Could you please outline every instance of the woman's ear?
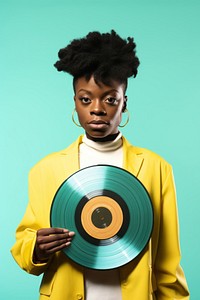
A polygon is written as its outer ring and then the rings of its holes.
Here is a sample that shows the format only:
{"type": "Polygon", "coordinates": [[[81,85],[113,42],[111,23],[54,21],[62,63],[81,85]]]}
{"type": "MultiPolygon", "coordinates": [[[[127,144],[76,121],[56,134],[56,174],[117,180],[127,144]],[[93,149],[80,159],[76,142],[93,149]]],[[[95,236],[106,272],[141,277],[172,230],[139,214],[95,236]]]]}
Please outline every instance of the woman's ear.
{"type": "Polygon", "coordinates": [[[76,102],[76,97],[75,94],[73,98],[74,100],[74,106],[76,110],[77,100],[76,102]]]}
{"type": "Polygon", "coordinates": [[[127,107],[127,103],[128,97],[126,95],[124,98],[124,102],[122,110],[122,112],[126,112],[125,111],[127,107]]]}

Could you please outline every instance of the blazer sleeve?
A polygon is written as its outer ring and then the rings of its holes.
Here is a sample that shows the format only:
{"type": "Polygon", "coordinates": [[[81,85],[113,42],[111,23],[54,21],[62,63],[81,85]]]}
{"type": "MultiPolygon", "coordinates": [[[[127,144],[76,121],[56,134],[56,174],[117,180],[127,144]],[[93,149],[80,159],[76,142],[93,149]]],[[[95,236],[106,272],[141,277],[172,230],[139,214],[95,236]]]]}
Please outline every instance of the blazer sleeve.
{"type": "Polygon", "coordinates": [[[180,251],[179,238],[179,231],[178,218],[176,196],[173,174],[171,166],[168,171],[167,175],[163,184],[162,190],[160,225],[160,229],[157,253],[155,263],[155,274],[157,286],[156,295],[156,299],[160,300],[164,300],[189,299],[189,293],[185,277],[180,264],[181,255],[180,251]]]}
{"type": "Polygon", "coordinates": [[[29,175],[29,202],[25,213],[23,218],[20,223],[16,231],[16,241],[11,250],[11,252],[15,260],[20,267],[27,272],[35,275],[39,275],[45,271],[48,266],[49,262],[36,264],[33,261],[33,254],[36,238],[36,234],[38,229],[46,227],[50,227],[49,226],[48,222],[45,222],[44,214],[45,212],[45,208],[43,204],[42,198],[44,198],[44,189],[42,185],[43,180],[41,172],[39,168],[35,168],[34,170],[32,169],[29,175]]]}

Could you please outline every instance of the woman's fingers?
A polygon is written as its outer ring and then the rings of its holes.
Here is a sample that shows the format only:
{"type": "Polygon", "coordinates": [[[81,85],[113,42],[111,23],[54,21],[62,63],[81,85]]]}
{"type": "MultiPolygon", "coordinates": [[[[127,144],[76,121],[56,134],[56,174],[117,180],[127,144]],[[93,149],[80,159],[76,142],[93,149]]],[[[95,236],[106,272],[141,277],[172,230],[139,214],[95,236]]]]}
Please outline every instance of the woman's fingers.
{"type": "Polygon", "coordinates": [[[42,228],[37,231],[36,243],[35,245],[34,256],[34,260],[38,262],[39,261],[41,261],[48,260],[50,256],[56,252],[61,250],[66,247],[70,245],[72,239],[75,234],[74,232],[67,230],[69,229],[57,228],[42,228]]]}
{"type": "MultiPolygon", "coordinates": [[[[59,228],[50,228],[52,230],[49,230],[49,228],[45,228],[46,229],[42,229],[38,230],[37,235],[37,243],[40,244],[46,244],[54,242],[58,242],[59,244],[59,240],[66,240],[66,242],[71,241],[71,240],[75,233],[73,232],[68,231],[70,230],[59,228]]],[[[50,247],[52,247],[51,245],[50,247]]]]}

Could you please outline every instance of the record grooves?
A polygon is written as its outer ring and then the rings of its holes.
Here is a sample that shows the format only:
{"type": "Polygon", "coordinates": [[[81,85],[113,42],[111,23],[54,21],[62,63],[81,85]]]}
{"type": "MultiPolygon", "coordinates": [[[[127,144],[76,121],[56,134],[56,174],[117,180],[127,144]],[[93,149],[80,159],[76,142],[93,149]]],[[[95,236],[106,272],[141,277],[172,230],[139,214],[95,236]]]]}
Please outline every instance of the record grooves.
{"type": "Polygon", "coordinates": [[[108,165],[96,165],[79,170],[64,181],[57,191],[52,203],[50,217],[51,227],[57,227],[66,228],[76,233],[70,246],[63,250],[68,257],[77,263],[81,265],[89,268],[102,270],[116,268],[121,266],[129,262],[139,255],[149,241],[153,226],[153,211],[151,201],[147,191],[140,181],[134,176],[126,170],[116,167],[108,165]]]}

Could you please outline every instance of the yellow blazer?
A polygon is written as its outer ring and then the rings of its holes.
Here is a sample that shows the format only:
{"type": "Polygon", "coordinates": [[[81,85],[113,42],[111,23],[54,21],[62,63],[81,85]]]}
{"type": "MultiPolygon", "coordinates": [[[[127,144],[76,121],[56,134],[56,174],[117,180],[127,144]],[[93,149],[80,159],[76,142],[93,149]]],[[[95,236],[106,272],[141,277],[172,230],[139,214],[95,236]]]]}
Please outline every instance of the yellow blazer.
{"type": "MultiPolygon", "coordinates": [[[[148,300],[153,299],[164,300],[189,299],[189,294],[185,278],[182,270],[180,266],[180,254],[177,211],[175,191],[172,170],[171,166],[160,157],[154,153],[148,150],[132,146],[124,137],[123,140],[123,168],[135,175],[144,184],[152,200],[154,212],[154,226],[151,240],[141,254],[134,260],[119,269],[122,297],[123,300],[148,300]]],[[[82,135],[77,140],[66,149],[56,153],[50,154],[33,167],[29,176],[29,201],[26,212],[16,232],[16,242],[11,251],[13,256],[20,267],[29,273],[36,275],[44,273],[40,288],[40,300],[78,300],[85,300],[84,291],[84,268],[71,261],[63,252],[57,252],[48,263],[40,264],[34,264],[32,260],[36,236],[36,231],[41,228],[50,227],[50,210],[53,198],[55,193],[64,180],[79,169],[79,164],[78,151],[79,145],[82,141],[82,135]]]]}

